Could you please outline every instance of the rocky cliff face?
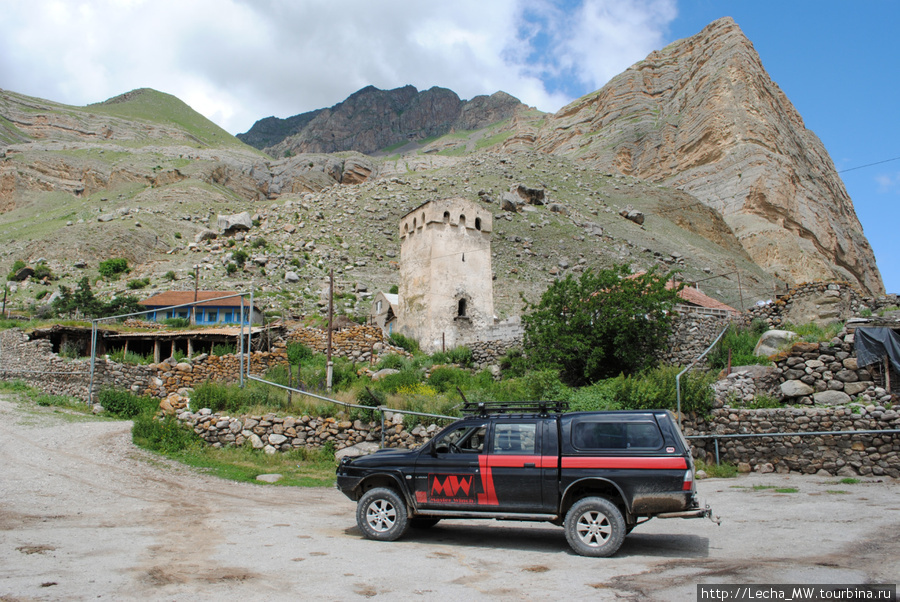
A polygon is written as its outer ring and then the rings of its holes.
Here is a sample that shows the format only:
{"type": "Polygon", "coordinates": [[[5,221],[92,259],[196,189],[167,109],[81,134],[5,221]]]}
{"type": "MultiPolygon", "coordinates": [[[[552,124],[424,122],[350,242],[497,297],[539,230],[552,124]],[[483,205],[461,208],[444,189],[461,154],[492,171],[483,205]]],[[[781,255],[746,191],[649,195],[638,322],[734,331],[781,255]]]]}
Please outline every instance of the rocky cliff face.
{"type": "MultiPolygon", "coordinates": [[[[618,172],[682,189],[720,211],[752,258],[771,273],[791,282],[837,278],[851,280],[873,294],[884,291],[873,253],[829,155],[816,135],[807,129],[795,108],[766,72],[755,49],[732,19],[723,17],[697,34],[653,53],[618,76],[599,91],[575,101],[552,116],[536,136],[533,147],[544,152],[574,156],[596,168],[618,172]]],[[[510,140],[522,146],[522,135],[510,140]]]]}
{"type": "Polygon", "coordinates": [[[478,129],[509,118],[523,105],[515,98],[503,92],[498,92],[490,96],[479,96],[464,102],[452,90],[436,87],[421,92],[409,85],[392,90],[380,90],[370,85],[353,94],[344,101],[330,108],[306,113],[283,120],[272,117],[258,121],[246,134],[239,134],[238,138],[277,157],[285,154],[338,152],[352,150],[369,154],[393,145],[442,135],[454,130],[467,130],[478,129]]]}

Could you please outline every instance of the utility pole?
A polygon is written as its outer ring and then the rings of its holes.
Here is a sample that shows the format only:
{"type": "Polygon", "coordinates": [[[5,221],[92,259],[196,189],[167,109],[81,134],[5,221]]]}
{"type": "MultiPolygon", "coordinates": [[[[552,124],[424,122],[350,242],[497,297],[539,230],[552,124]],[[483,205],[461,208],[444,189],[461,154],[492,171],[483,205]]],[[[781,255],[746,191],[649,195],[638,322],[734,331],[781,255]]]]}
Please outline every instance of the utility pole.
{"type": "Polygon", "coordinates": [[[744,312],[744,302],[743,298],[740,271],[738,270],[737,272],[739,292],[740,300],[741,312],[744,312]]]}
{"type": "Polygon", "coordinates": [[[8,289],[5,285],[4,288],[4,292],[2,306],[2,314],[5,318],[6,316],[6,306],[8,289]]]}
{"type": "Polygon", "coordinates": [[[333,309],[334,283],[333,268],[331,268],[330,273],[329,295],[328,316],[327,351],[327,363],[326,386],[328,392],[331,393],[332,389],[333,375],[332,348],[333,309]]]}
{"type": "Polygon", "coordinates": [[[196,306],[198,298],[199,278],[199,271],[200,267],[199,264],[194,266],[195,272],[195,281],[194,300],[194,304],[191,308],[191,323],[196,325],[196,306]]]}

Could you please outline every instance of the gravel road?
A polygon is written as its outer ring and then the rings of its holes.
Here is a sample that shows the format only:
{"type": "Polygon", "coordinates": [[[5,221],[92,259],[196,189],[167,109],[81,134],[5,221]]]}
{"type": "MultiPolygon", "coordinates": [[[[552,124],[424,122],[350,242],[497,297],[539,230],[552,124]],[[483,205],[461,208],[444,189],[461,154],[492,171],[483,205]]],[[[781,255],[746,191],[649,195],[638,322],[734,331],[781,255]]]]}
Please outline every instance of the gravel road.
{"type": "Polygon", "coordinates": [[[355,505],[337,491],[232,483],[203,475],[135,448],[130,442],[130,422],[96,420],[14,403],[10,393],[0,398],[0,601],[105,599],[110,600],[340,600],[368,598],[466,600],[498,599],[695,600],[696,583],[894,583],[900,573],[900,482],[888,479],[841,485],[836,479],[810,476],[750,475],[732,479],[709,479],[698,483],[700,494],[723,519],[720,527],[707,520],[654,520],[635,529],[614,559],[593,559],[576,556],[568,548],[562,530],[547,524],[450,521],[390,544],[364,540],[354,524],[355,505]],[[753,486],[796,488],[797,493],[782,493],[753,486]]]}

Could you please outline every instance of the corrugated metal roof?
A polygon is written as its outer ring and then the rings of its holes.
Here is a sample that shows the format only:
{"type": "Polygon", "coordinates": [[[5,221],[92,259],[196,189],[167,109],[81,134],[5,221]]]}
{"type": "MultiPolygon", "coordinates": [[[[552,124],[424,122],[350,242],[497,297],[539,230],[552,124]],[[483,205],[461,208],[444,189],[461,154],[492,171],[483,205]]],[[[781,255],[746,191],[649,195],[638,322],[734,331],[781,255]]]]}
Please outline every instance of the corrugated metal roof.
{"type": "MultiPolygon", "coordinates": [[[[196,296],[198,306],[211,307],[241,307],[241,297],[232,295],[241,295],[236,291],[197,291],[196,296]],[[231,297],[226,299],[220,299],[216,301],[208,301],[222,297],[231,297]]],[[[141,306],[156,307],[167,307],[187,304],[195,302],[195,291],[166,291],[139,302],[141,306]]],[[[249,308],[249,299],[244,301],[244,307],[249,308]]]]}

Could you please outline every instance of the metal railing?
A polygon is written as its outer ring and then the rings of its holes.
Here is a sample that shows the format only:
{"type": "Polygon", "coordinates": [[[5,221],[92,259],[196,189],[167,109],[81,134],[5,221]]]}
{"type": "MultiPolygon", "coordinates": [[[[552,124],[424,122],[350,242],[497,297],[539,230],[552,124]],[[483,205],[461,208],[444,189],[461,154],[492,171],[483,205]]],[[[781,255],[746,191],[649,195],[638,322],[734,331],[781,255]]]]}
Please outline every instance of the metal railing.
{"type": "Polygon", "coordinates": [[[451,416],[391,408],[382,405],[378,406],[370,406],[345,402],[320,395],[303,390],[294,388],[248,374],[246,377],[247,380],[258,382],[291,392],[328,402],[348,408],[360,409],[366,411],[379,412],[381,425],[381,442],[380,447],[384,449],[385,427],[385,414],[389,412],[395,414],[412,415],[431,418],[449,420],[457,420],[461,418],[460,416],[451,416]]]}

